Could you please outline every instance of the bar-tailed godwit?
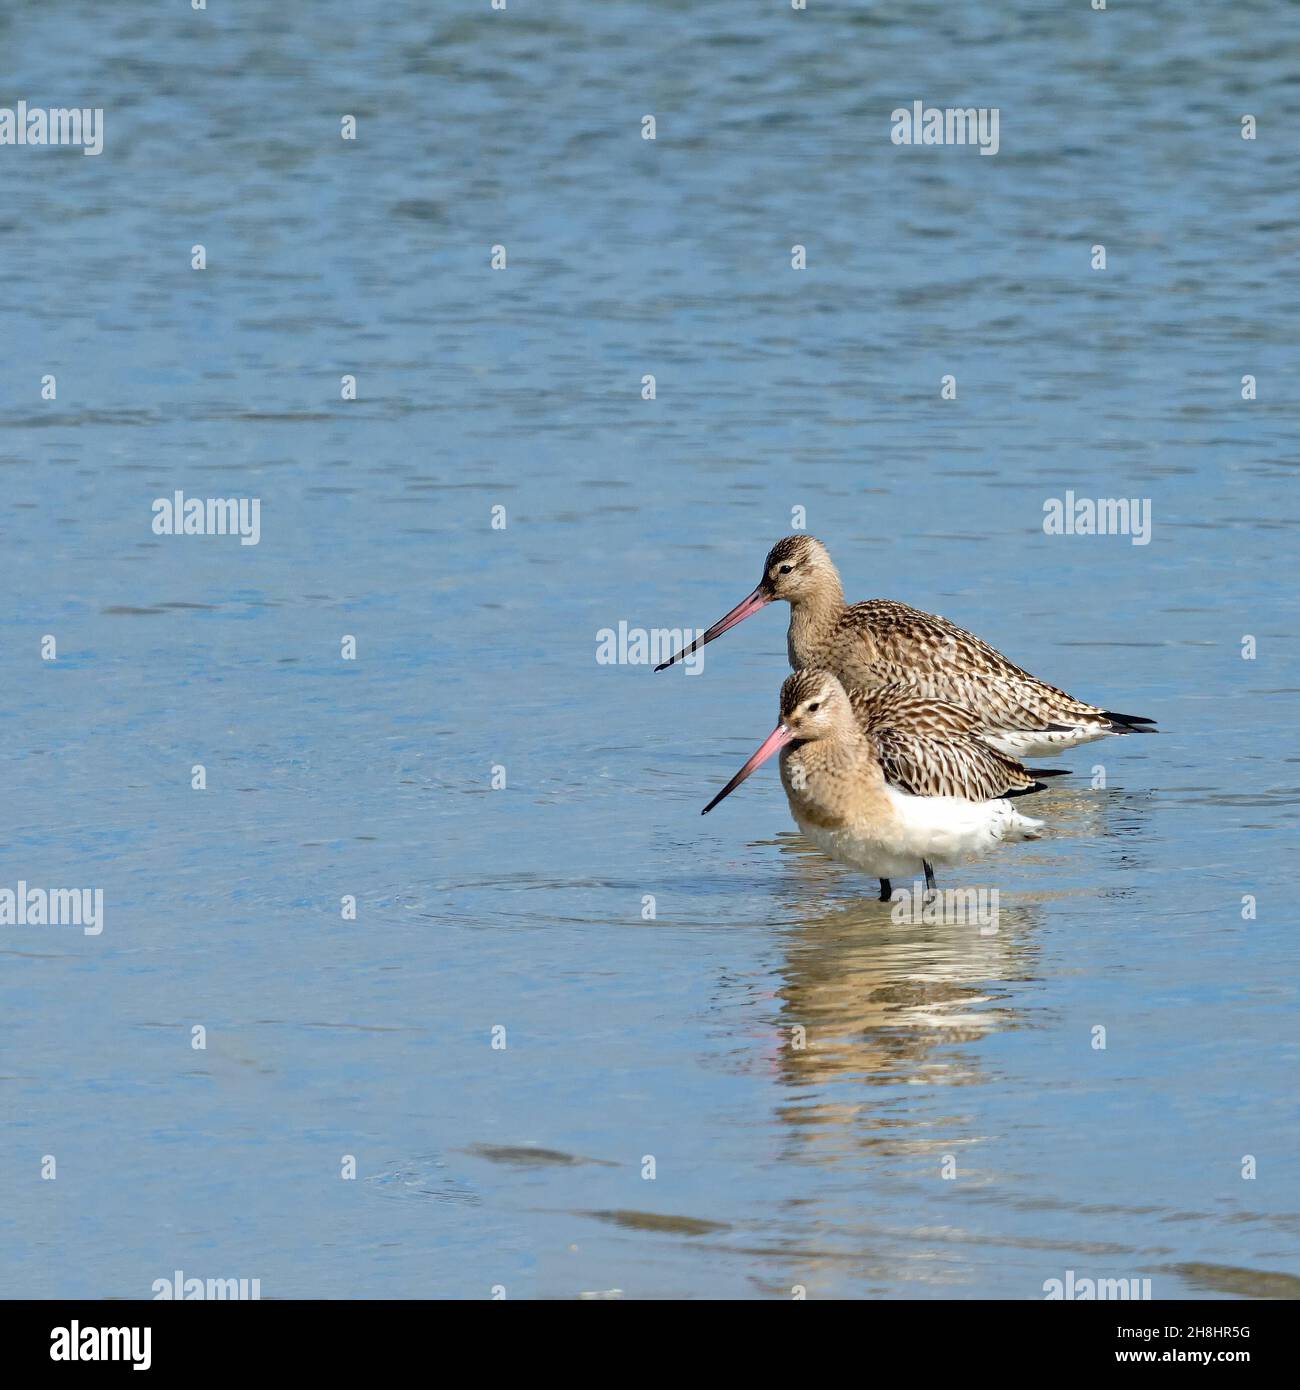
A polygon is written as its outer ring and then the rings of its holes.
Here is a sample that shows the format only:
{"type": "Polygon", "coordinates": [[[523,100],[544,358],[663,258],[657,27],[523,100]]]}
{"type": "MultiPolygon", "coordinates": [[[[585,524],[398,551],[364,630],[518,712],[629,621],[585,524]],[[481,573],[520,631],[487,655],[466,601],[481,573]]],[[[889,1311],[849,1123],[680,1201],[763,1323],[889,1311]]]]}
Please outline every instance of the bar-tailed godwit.
{"type": "Polygon", "coordinates": [[[1035,757],[1094,741],[1109,734],[1152,733],[1154,720],[1112,712],[1078,700],[1021,669],[982,640],[945,619],[891,600],[875,599],[846,607],[840,577],[824,544],[801,533],[781,539],[768,553],[762,579],[753,592],[694,642],[655,669],[663,670],[776,599],[792,605],[787,642],[791,668],[823,668],[832,671],[848,687],[869,691],[900,683],[919,693],[966,707],[980,719],[985,740],[1012,757],[1035,757]]]}
{"type": "Polygon", "coordinates": [[[934,888],[933,864],[971,858],[1002,842],[1037,838],[1043,821],[1022,815],[1007,798],[1043,789],[1035,774],[970,730],[970,712],[892,686],[873,695],[849,694],[832,672],[802,668],[786,679],[781,690],[779,723],[773,732],[701,813],[706,814],[779,750],[781,777],[793,818],[804,836],[831,858],[880,879],[882,901],[890,900],[892,879],[924,871],[928,888],[934,888]]]}

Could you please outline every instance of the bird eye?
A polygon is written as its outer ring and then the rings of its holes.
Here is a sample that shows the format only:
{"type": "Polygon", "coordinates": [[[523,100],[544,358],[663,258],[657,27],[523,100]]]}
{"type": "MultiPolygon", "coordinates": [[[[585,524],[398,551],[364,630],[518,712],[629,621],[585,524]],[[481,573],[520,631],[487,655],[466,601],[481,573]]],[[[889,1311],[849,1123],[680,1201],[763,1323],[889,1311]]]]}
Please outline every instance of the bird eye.
{"type": "Polygon", "coordinates": [[[814,702],[807,706],[808,712],[816,712],[820,707],[820,701],[814,702]]]}
{"type": "Polygon", "coordinates": [[[782,574],[787,574],[791,572],[793,567],[789,564],[782,564],[779,571],[782,574]]]}

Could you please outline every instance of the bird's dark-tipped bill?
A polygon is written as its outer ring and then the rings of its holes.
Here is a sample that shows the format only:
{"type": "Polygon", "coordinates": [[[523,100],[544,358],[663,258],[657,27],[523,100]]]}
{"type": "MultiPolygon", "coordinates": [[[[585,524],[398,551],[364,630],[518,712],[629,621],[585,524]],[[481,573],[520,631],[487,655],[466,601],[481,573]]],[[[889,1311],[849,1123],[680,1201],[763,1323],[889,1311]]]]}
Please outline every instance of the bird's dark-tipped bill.
{"type": "Polygon", "coordinates": [[[701,812],[704,816],[727,796],[775,753],[792,740],[793,734],[783,725],[779,725],[768,737],[738,772],[701,812]]]}
{"type": "Polygon", "coordinates": [[[764,593],[761,585],[698,638],[669,659],[655,667],[656,671],[664,670],[739,623],[771,601],[771,596],[764,593]]]}

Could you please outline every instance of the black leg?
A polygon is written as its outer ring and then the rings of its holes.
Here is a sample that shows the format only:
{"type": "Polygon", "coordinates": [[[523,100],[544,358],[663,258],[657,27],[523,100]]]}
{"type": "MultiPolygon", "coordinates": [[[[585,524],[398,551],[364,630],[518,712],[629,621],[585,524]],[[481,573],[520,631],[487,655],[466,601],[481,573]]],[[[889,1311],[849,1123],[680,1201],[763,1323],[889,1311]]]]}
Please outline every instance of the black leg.
{"type": "Polygon", "coordinates": [[[929,861],[923,861],[923,865],[926,881],[927,891],[936,891],[936,885],[932,866],[929,861]]]}
{"type": "Polygon", "coordinates": [[[880,902],[887,902],[891,900],[892,894],[891,884],[889,879],[880,879],[880,902]]]}

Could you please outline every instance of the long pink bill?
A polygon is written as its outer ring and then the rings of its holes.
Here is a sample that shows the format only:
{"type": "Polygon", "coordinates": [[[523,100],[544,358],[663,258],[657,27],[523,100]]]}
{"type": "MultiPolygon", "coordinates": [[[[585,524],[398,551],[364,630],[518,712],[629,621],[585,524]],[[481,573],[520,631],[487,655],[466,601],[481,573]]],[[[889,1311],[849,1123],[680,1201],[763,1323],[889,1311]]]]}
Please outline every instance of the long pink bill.
{"type": "Polygon", "coordinates": [[[779,725],[768,737],[738,772],[701,812],[704,816],[744,781],[760,766],[779,750],[793,739],[794,735],[783,725],[779,725]]]}
{"type": "Polygon", "coordinates": [[[770,595],[765,594],[760,586],[721,619],[703,633],[700,637],[666,661],[656,666],[655,670],[660,671],[674,664],[736,625],[772,601],[770,595]]]}

